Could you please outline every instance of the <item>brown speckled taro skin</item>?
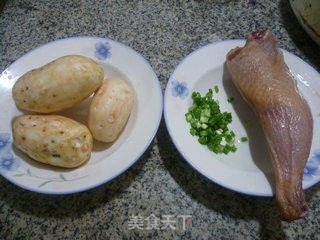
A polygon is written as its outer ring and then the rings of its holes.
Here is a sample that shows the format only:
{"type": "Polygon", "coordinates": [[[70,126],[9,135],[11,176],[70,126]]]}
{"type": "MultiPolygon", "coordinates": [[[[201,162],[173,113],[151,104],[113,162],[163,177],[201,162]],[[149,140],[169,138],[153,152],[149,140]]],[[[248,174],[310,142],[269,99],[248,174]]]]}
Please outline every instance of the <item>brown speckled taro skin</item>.
{"type": "Polygon", "coordinates": [[[13,137],[15,146],[32,158],[40,162],[61,167],[71,168],[79,166],[90,158],[93,142],[91,134],[87,127],[84,125],[71,119],[62,116],[54,115],[24,115],[15,119],[13,126],[13,137]]]}
{"type": "Polygon", "coordinates": [[[18,108],[25,110],[41,113],[51,113],[63,110],[73,106],[88,97],[103,83],[104,71],[102,67],[92,59],[78,55],[68,55],[57,59],[39,68],[31,70],[19,78],[13,87],[12,91],[13,97],[18,108]]]}
{"type": "Polygon", "coordinates": [[[134,98],[134,94],[133,90],[130,85],[123,80],[115,78],[111,78],[105,80],[104,84],[98,89],[93,97],[89,108],[88,119],[88,126],[92,134],[95,139],[104,142],[114,142],[126,124],[131,112],[133,104],[134,98]]]}
{"type": "Polygon", "coordinates": [[[231,50],[227,56],[227,67],[232,77],[233,82],[243,97],[255,112],[263,128],[267,141],[273,164],[276,181],[276,197],[280,210],[282,219],[288,221],[303,217],[308,208],[302,186],[302,180],[304,168],[309,156],[312,141],[313,131],[313,121],[311,112],[307,103],[297,90],[296,82],[291,75],[287,66],[284,61],[282,53],[278,48],[277,42],[273,34],[267,31],[255,32],[250,34],[244,47],[231,50]]]}

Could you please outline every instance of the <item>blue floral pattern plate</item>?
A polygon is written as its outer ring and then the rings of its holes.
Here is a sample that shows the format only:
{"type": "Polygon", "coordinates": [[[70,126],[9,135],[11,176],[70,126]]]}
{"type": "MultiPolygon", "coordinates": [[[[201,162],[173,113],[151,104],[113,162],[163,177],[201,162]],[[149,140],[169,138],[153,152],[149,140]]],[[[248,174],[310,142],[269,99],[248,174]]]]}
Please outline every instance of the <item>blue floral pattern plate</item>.
{"type": "MultiPolygon", "coordinates": [[[[32,50],[17,60],[0,74],[0,105],[2,112],[0,116],[0,174],[13,183],[23,188],[37,192],[51,194],[67,194],[87,190],[109,181],[119,175],[127,169],[140,157],[150,144],[158,128],[162,113],[162,96],[161,87],[157,77],[149,63],[136,51],[118,42],[105,38],[89,37],[77,37],[62,39],[48,43],[32,50]],[[42,66],[51,61],[62,56],[76,54],[86,56],[95,60],[104,68],[105,78],[116,77],[127,81],[133,88],[135,92],[135,98],[132,112],[124,129],[116,141],[111,144],[105,144],[95,141],[91,157],[87,163],[75,169],[65,169],[51,166],[36,162],[14,147],[11,132],[12,122],[15,117],[24,114],[16,108],[11,93],[12,87],[17,79],[29,70],[42,66]]],[[[90,101],[90,98],[65,111],[58,113],[86,124],[87,112],[90,101]]]]}
{"type": "MultiPolygon", "coordinates": [[[[274,192],[274,174],[264,135],[260,125],[254,113],[242,98],[233,84],[230,76],[224,64],[227,52],[234,47],[244,45],[245,40],[229,40],[210,44],[191,53],[179,64],[172,74],[167,84],[164,99],[164,116],[168,131],[177,149],[190,165],[209,179],[227,188],[246,194],[260,196],[272,196],[274,192]],[[232,112],[233,120],[230,127],[236,134],[236,146],[238,150],[234,153],[216,155],[204,146],[199,144],[196,138],[189,133],[190,126],[186,121],[184,116],[191,104],[191,95],[193,91],[199,91],[202,95],[215,86],[219,87],[219,92],[214,94],[214,98],[218,100],[222,111],[232,112]],[[249,142],[241,142],[240,137],[249,137],[249,142]],[[231,104],[226,100],[231,97],[235,99],[231,104]]],[[[309,160],[305,166],[303,181],[303,188],[306,189],[320,181],[320,75],[310,66],[295,55],[283,50],[285,60],[297,82],[300,91],[308,102],[312,112],[314,121],[314,136],[309,160]]]]}

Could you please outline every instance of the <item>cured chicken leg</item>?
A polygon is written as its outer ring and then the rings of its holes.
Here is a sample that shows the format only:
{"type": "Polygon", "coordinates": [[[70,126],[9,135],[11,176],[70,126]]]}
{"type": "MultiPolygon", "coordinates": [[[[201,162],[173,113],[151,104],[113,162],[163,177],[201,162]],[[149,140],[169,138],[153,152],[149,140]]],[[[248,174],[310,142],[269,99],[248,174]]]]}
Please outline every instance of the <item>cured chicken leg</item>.
{"type": "Polygon", "coordinates": [[[303,217],[308,208],[302,186],[303,171],[309,156],[312,141],[313,131],[313,121],[310,109],[304,98],[299,94],[296,83],[284,61],[283,54],[278,48],[277,42],[273,34],[267,30],[260,32],[254,32],[249,35],[246,43],[243,48],[238,47],[230,51],[227,55],[227,67],[232,77],[233,82],[242,96],[255,112],[262,126],[266,138],[274,169],[276,181],[276,197],[280,210],[280,216],[283,220],[290,221],[298,218],[303,217]]]}

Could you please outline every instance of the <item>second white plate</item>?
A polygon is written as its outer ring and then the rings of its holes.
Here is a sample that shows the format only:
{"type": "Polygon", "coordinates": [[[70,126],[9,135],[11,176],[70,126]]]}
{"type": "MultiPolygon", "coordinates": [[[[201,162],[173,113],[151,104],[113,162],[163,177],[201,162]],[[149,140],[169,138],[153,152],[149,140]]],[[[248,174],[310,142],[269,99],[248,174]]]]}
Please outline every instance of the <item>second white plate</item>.
{"type": "MultiPolygon", "coordinates": [[[[242,98],[233,84],[225,65],[226,54],[233,48],[245,45],[245,40],[229,40],[210,44],[191,53],[179,64],[171,76],[167,84],[164,99],[164,117],[170,135],[176,147],[184,158],[198,171],[211,180],[227,188],[246,194],[261,196],[272,196],[274,191],[274,181],[273,168],[262,129],[254,113],[242,98]],[[238,150],[234,153],[216,155],[205,146],[199,144],[196,137],[191,136],[189,132],[190,126],[185,119],[185,115],[192,103],[191,95],[193,91],[198,91],[203,95],[217,84],[220,90],[214,97],[220,102],[221,111],[231,112],[233,117],[230,127],[236,134],[236,145],[238,150]],[[238,139],[248,136],[249,142],[241,143],[238,139]],[[235,99],[233,103],[226,102],[231,96],[235,99]],[[248,120],[252,121],[249,127],[244,123],[248,120]]],[[[320,75],[310,66],[295,55],[283,50],[285,61],[298,82],[298,87],[310,106],[314,121],[314,134],[310,157],[306,167],[302,187],[307,188],[320,181],[320,109],[320,75]]]]}

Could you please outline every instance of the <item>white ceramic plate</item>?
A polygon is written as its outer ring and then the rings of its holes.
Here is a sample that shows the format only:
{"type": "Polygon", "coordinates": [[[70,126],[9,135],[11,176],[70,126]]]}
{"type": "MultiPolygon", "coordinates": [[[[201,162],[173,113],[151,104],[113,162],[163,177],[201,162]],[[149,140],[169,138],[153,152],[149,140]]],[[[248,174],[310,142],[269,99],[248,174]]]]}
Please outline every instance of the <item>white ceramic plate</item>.
{"type": "MultiPolygon", "coordinates": [[[[245,40],[228,40],[207,45],[191,53],[178,65],[167,83],[164,100],[164,116],[169,133],[175,145],[183,157],[198,171],[211,180],[225,187],[241,193],[260,196],[272,196],[274,187],[273,169],[263,132],[258,121],[250,107],[246,104],[236,89],[224,64],[227,52],[231,49],[245,44],[245,40]],[[191,95],[193,91],[198,91],[203,95],[217,84],[220,91],[213,96],[220,102],[221,111],[231,112],[233,117],[230,127],[236,134],[236,145],[238,150],[234,153],[216,155],[205,146],[199,144],[196,137],[191,136],[189,132],[190,126],[185,119],[185,114],[192,102],[191,95]],[[241,143],[238,139],[245,136],[249,137],[249,142],[241,143]],[[234,103],[226,102],[229,97],[234,97],[234,103]],[[252,121],[249,126],[244,125],[246,120],[252,121]]],[[[285,60],[298,82],[299,89],[309,103],[314,119],[314,137],[310,157],[304,174],[303,187],[308,188],[320,180],[320,107],[320,75],[311,67],[299,58],[287,51],[283,51],[285,60]]]]}
{"type": "MultiPolygon", "coordinates": [[[[10,181],[23,188],[37,192],[51,194],[64,194],[84,191],[109,181],[122,173],[132,165],[144,152],[151,142],[158,128],[162,113],[162,94],[160,85],[156,75],[148,62],[138,53],[132,49],[118,42],[108,39],[96,37],[74,37],[54,41],[34,49],[11,64],[0,76],[0,106],[1,110],[0,121],[0,173],[10,181]],[[29,158],[12,145],[11,125],[14,117],[23,114],[16,107],[11,94],[12,86],[19,77],[28,71],[43,65],[57,58],[71,54],[78,54],[92,58],[101,64],[105,71],[105,77],[117,77],[126,80],[133,88],[135,92],[135,101],[131,115],[124,129],[116,141],[112,144],[106,144],[95,142],[90,160],[79,168],[68,170],[39,163],[29,158]]],[[[59,114],[65,115],[86,124],[89,99],[59,114]]]]}
{"type": "MultiPolygon", "coordinates": [[[[293,11],[297,19],[300,24],[312,39],[320,46],[320,38],[319,34],[315,32],[316,31],[312,29],[308,23],[308,21],[313,21],[311,22],[319,21],[319,17],[320,13],[317,14],[319,14],[316,18],[316,15],[315,15],[319,8],[320,3],[317,3],[317,7],[314,3],[314,6],[310,4],[307,4],[307,2],[303,0],[290,0],[290,3],[293,11]],[[298,9],[297,6],[301,6],[301,7],[306,9],[309,14],[313,12],[313,14],[309,15],[309,19],[305,19],[298,9]]],[[[320,0],[316,0],[312,2],[319,1],[320,0]]]]}

